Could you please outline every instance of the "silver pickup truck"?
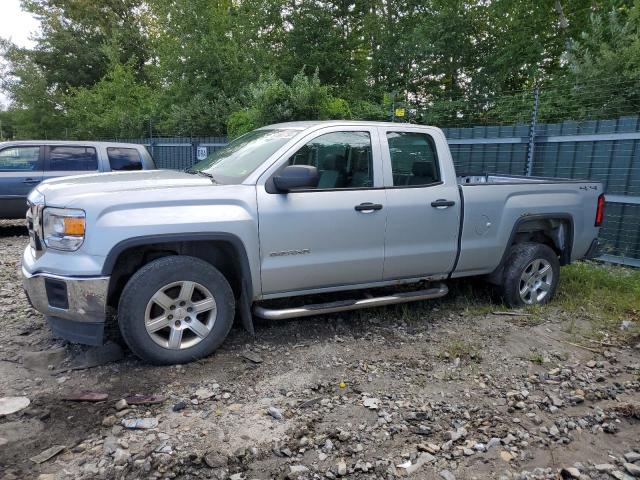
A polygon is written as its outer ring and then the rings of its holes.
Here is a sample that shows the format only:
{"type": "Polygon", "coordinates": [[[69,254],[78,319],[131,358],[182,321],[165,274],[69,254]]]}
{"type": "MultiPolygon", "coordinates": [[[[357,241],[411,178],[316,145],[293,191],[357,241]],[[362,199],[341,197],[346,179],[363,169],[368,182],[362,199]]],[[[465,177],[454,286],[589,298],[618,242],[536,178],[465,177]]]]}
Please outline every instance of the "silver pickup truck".
{"type": "Polygon", "coordinates": [[[603,186],[599,182],[493,175],[457,176],[444,134],[439,128],[389,123],[332,121],[287,123],[268,126],[245,134],[185,172],[167,171],[127,172],[47,180],[30,193],[27,218],[30,240],[21,261],[25,288],[32,304],[46,316],[55,334],[88,345],[102,343],[109,311],[116,312],[121,334],[134,353],[150,363],[167,364],[186,362],[211,354],[226,338],[235,317],[253,333],[252,315],[270,319],[283,319],[441,297],[447,293],[446,279],[480,275],[499,287],[505,303],[513,307],[548,302],[557,288],[561,265],[594,255],[604,207],[603,186]],[[341,299],[307,304],[302,296],[340,292],[341,299]],[[272,306],[276,298],[287,298],[285,308],[272,306]]]}

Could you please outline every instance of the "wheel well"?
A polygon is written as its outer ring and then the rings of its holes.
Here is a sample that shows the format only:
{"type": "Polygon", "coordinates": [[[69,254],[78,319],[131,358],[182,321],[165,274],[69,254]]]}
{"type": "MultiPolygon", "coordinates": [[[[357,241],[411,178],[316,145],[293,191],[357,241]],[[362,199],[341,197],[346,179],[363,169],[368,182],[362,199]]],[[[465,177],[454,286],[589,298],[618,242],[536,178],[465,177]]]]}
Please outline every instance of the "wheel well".
{"type": "Polygon", "coordinates": [[[120,295],[130,277],[143,266],[159,258],[175,255],[189,255],[206,261],[218,269],[225,277],[229,283],[236,297],[239,298],[242,290],[242,266],[238,251],[231,242],[220,240],[200,240],[198,241],[178,241],[154,243],[133,246],[120,252],[114,263],[109,284],[108,303],[110,307],[117,308],[120,295]]]}
{"type": "Polygon", "coordinates": [[[548,246],[559,256],[560,264],[564,265],[570,262],[572,239],[572,227],[569,219],[559,218],[541,218],[521,221],[517,226],[508,249],[517,243],[532,242],[544,244],[548,246]]]}
{"type": "Polygon", "coordinates": [[[486,278],[489,283],[498,285],[501,283],[505,261],[512,246],[519,243],[530,242],[534,242],[544,244],[548,246],[558,255],[559,259],[560,265],[566,265],[570,263],[571,257],[571,249],[573,242],[573,224],[570,217],[564,216],[554,217],[549,217],[525,219],[518,222],[513,231],[500,263],[496,269],[490,274],[486,278]]]}

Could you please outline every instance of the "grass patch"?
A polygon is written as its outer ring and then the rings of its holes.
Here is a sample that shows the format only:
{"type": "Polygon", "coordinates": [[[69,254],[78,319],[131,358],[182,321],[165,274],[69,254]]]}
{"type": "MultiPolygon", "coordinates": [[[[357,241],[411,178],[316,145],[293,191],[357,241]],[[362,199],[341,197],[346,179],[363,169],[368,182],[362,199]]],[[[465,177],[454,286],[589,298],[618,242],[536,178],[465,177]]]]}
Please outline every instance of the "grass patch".
{"type": "Polygon", "coordinates": [[[482,359],[478,346],[466,341],[458,340],[454,340],[438,355],[440,359],[452,359],[459,358],[462,360],[468,360],[476,362],[480,362],[482,359]]]}
{"type": "MultiPolygon", "coordinates": [[[[551,314],[560,309],[573,317],[566,328],[568,333],[577,334],[576,318],[583,318],[590,321],[593,330],[589,334],[595,336],[606,333],[628,342],[637,341],[640,336],[640,270],[596,262],[585,261],[562,267],[558,289],[554,298],[550,304],[542,306],[535,305],[522,308],[529,316],[506,318],[513,323],[533,326],[541,323],[551,314]],[[631,328],[621,331],[620,326],[625,319],[634,323],[631,328]]],[[[461,279],[451,284],[451,294],[440,301],[443,311],[462,310],[471,315],[485,315],[492,311],[508,310],[482,282],[468,279],[461,279]]]]}
{"type": "Polygon", "coordinates": [[[536,354],[532,356],[531,355],[530,360],[531,362],[538,365],[542,365],[544,362],[544,357],[540,354],[536,354]]]}
{"type": "Polygon", "coordinates": [[[592,320],[594,329],[625,336],[630,340],[640,334],[640,271],[619,266],[602,264],[591,262],[578,262],[562,268],[558,291],[555,298],[545,309],[555,306],[570,312],[574,312],[592,320]],[[623,320],[631,320],[635,325],[621,333],[620,326],[623,320]]]}
{"type": "MultiPolygon", "coordinates": [[[[591,326],[590,336],[597,337],[605,333],[626,342],[637,342],[640,338],[640,270],[596,262],[582,261],[562,268],[557,292],[550,304],[542,306],[536,305],[522,308],[529,316],[504,318],[508,321],[518,324],[532,326],[542,323],[551,315],[557,314],[558,309],[564,311],[571,319],[566,328],[567,334],[578,334],[577,319],[581,318],[590,322],[591,326]],[[633,322],[632,327],[621,331],[620,326],[625,319],[633,322]]],[[[482,316],[494,311],[508,310],[492,292],[491,288],[480,279],[465,278],[449,282],[450,292],[448,296],[428,304],[430,308],[437,306],[440,310],[440,315],[455,312],[473,316],[482,316]]],[[[449,352],[452,357],[457,356],[449,352]]]]}

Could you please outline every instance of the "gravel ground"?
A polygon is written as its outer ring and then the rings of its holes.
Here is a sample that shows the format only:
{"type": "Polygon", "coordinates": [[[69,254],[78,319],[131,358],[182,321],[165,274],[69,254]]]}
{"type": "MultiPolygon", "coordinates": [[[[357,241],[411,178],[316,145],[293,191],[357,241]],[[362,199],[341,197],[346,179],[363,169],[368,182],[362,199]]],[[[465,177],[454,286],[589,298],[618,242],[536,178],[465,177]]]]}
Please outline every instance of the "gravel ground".
{"type": "Polygon", "coordinates": [[[574,346],[566,325],[585,321],[572,313],[557,310],[541,320],[530,317],[475,313],[471,310],[456,310],[451,302],[414,304],[324,317],[258,324],[255,338],[236,328],[215,356],[177,368],[146,366],[125,351],[122,359],[104,363],[105,357],[120,355],[117,345],[98,350],[70,345],[54,338],[40,314],[29,307],[20,285],[19,257],[28,240],[20,222],[0,222],[0,346],[0,397],[25,396],[32,402],[26,409],[0,418],[0,478],[17,478],[212,478],[217,479],[314,478],[521,479],[574,478],[588,479],[633,478],[640,476],[640,348],[594,345],[588,349],[574,346]],[[86,391],[109,395],[102,401],[69,401],[67,397],[86,391]],[[82,369],[91,360],[103,365],[82,369]],[[135,406],[136,401],[160,402],[135,406]]]}

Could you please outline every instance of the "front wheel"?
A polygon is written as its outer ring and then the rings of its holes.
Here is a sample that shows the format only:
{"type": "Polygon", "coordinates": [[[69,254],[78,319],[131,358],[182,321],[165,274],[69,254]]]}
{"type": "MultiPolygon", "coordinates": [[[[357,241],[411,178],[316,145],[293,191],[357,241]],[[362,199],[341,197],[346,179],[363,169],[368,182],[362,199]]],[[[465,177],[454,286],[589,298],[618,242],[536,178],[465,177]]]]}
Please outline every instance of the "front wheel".
{"type": "Polygon", "coordinates": [[[559,261],[555,252],[546,245],[538,243],[521,243],[513,246],[508,254],[504,268],[501,287],[503,299],[508,306],[515,308],[527,305],[545,304],[554,296],[559,279],[560,269],[559,261]]]}
{"type": "Polygon", "coordinates": [[[212,265],[198,258],[186,256],[171,256],[158,259],[149,263],[136,272],[126,284],[118,306],[118,321],[122,336],[129,347],[138,357],[150,363],[161,365],[189,362],[209,355],[219,347],[227,336],[233,322],[235,306],[233,292],[225,277],[212,265]]]}

